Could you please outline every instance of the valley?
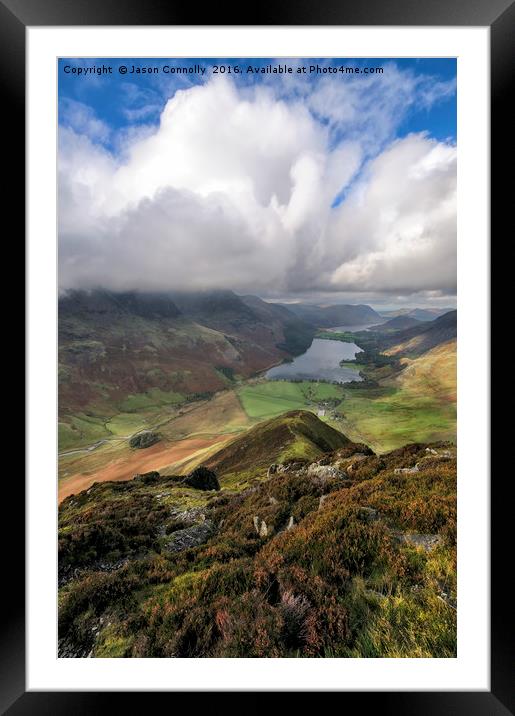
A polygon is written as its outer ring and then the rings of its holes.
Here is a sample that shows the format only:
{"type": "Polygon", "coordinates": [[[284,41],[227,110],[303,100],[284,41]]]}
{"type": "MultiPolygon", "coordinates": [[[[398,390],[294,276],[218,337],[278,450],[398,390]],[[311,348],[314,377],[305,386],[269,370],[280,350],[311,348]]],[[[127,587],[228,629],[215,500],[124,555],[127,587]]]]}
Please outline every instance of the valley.
{"type": "MultiPolygon", "coordinates": [[[[141,470],[166,470],[181,474],[203,462],[215,449],[262,420],[296,409],[310,410],[328,424],[382,453],[413,441],[455,439],[455,342],[446,342],[423,356],[403,357],[394,370],[358,362],[366,353],[352,341],[358,340],[366,350],[371,342],[386,341],[386,353],[396,357],[400,348],[391,342],[394,335],[405,341],[405,323],[398,329],[388,330],[388,323],[356,326],[356,332],[341,333],[341,327],[321,330],[304,352],[285,363],[284,353],[276,348],[276,366],[252,375],[240,355],[248,356],[248,349],[239,349],[240,374],[229,365],[210,367],[218,358],[219,339],[234,345],[234,338],[196,323],[186,329],[190,316],[178,318],[179,305],[199,321],[238,330],[239,334],[247,333],[256,320],[249,311],[260,309],[260,320],[270,320],[269,310],[290,322],[287,309],[248,296],[239,315],[236,298],[217,295],[214,307],[204,298],[176,298],[172,310],[168,302],[146,300],[136,304],[141,334],[149,341],[143,383],[139,383],[135,392],[119,396],[117,384],[102,402],[87,402],[82,411],[72,412],[65,388],[60,395],[59,452],[59,500],[80,489],[88,489],[95,481],[126,480],[141,470]],[[178,342],[177,353],[186,348],[202,366],[200,382],[191,387],[204,388],[208,368],[216,378],[216,391],[181,393],[176,371],[165,373],[154,366],[164,360],[160,351],[174,351],[161,335],[164,320],[168,322],[165,333],[178,342]],[[145,450],[133,450],[128,443],[132,435],[149,430],[158,432],[160,442],[145,450]],[[163,387],[142,388],[157,375],[163,387]],[[206,331],[210,331],[211,351],[204,356],[206,331]],[[373,373],[380,381],[362,380],[373,373]]],[[[132,330],[133,313],[109,315],[113,302],[94,296],[93,310],[84,312],[84,297],[74,298],[81,306],[81,323],[86,326],[94,315],[95,339],[109,330],[115,336],[132,330]]],[[[85,355],[62,365],[61,371],[78,371],[78,381],[89,383],[90,371],[105,375],[109,355],[90,363],[88,341],[85,355]]],[[[302,327],[299,338],[289,337],[297,347],[315,332],[302,327]]],[[[420,342],[410,322],[407,346],[420,342]]],[[[68,306],[63,331],[69,331],[68,306]]],[[[425,334],[430,322],[419,322],[425,334]]]]}
{"type": "MultiPolygon", "coordinates": [[[[362,306],[352,317],[357,323],[313,326],[278,305],[229,293],[163,296],[101,295],[94,294],[74,295],[63,311],[60,346],[59,443],[59,655],[65,657],[452,657],[456,650],[456,321],[453,315],[425,321],[403,316],[387,319],[372,315],[364,325],[362,306]]],[[[332,311],[349,321],[349,310],[332,311]]]]}

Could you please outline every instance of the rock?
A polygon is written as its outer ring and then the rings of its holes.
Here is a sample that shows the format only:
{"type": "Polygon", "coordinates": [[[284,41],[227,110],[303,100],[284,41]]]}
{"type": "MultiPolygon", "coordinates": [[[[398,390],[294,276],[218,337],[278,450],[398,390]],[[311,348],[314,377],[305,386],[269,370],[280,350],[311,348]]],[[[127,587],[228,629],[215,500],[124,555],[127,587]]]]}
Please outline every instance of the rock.
{"type": "Polygon", "coordinates": [[[258,535],[263,538],[268,536],[269,530],[265,521],[260,519],[258,516],[254,516],[253,521],[254,527],[258,535]]]}
{"type": "Polygon", "coordinates": [[[292,514],[286,527],[286,530],[291,530],[295,525],[294,518],[292,514]]]}
{"type": "Polygon", "coordinates": [[[151,431],[145,431],[135,435],[130,438],[129,443],[130,447],[138,449],[144,449],[149,447],[156,443],[160,440],[160,436],[156,433],[151,431]]]}
{"type": "Polygon", "coordinates": [[[183,510],[176,508],[171,508],[170,515],[173,519],[184,523],[188,526],[202,522],[206,519],[203,508],[198,507],[194,507],[187,510],[183,510]]]}
{"type": "Polygon", "coordinates": [[[216,474],[207,468],[200,466],[187,476],[181,483],[193,488],[206,491],[209,490],[220,490],[220,486],[216,474]]]}
{"type": "Polygon", "coordinates": [[[441,544],[443,538],[438,534],[431,534],[409,533],[393,532],[394,536],[397,541],[417,547],[420,547],[427,552],[432,550],[441,544]]]}
{"type": "Polygon", "coordinates": [[[322,484],[332,479],[337,478],[342,479],[346,478],[346,474],[337,468],[331,465],[320,465],[315,463],[310,465],[307,470],[308,476],[314,478],[322,484]]]}
{"type": "Polygon", "coordinates": [[[212,521],[206,520],[203,522],[177,531],[173,533],[169,541],[165,544],[165,548],[170,552],[179,552],[202,544],[208,540],[212,535],[214,531],[212,521]]]}
{"type": "Polygon", "coordinates": [[[321,495],[319,501],[318,511],[319,510],[321,510],[326,499],[327,499],[328,495],[321,495]]]}
{"type": "Polygon", "coordinates": [[[395,474],[411,474],[419,472],[419,467],[417,463],[416,465],[412,467],[402,468],[395,468],[394,473],[395,474]]]}

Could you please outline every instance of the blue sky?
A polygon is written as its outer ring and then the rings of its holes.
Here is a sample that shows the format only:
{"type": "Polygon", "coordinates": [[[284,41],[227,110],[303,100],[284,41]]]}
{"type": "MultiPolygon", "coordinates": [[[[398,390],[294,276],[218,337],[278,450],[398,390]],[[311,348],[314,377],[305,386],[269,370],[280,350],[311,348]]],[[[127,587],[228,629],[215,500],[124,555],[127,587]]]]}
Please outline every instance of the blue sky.
{"type": "Polygon", "coordinates": [[[59,60],[60,274],[63,287],[104,285],[112,288],[223,287],[253,291],[265,296],[335,296],[388,303],[447,304],[455,295],[456,59],[245,59],[134,59],[84,58],[59,60]],[[261,68],[291,67],[292,73],[262,73],[261,68]],[[176,70],[197,67],[205,72],[180,73],[176,70]],[[226,67],[224,75],[214,73],[214,65],[226,67]],[[132,68],[158,70],[151,73],[132,72],[132,68]],[[350,67],[360,70],[353,75],[340,70],[350,67]],[[98,74],[100,67],[112,68],[110,73],[98,74]]]}
{"type": "MultiPolygon", "coordinates": [[[[89,59],[59,59],[59,121],[66,126],[68,118],[67,100],[79,102],[91,108],[98,119],[106,124],[113,132],[129,129],[139,125],[158,126],[160,115],[167,101],[179,89],[184,89],[208,81],[214,64],[245,68],[249,63],[263,67],[271,63],[290,64],[288,60],[266,58],[260,59],[220,59],[192,58],[187,60],[127,58],[120,59],[100,58],[89,59]],[[207,70],[204,76],[190,75],[151,75],[119,74],[119,68],[122,64],[126,66],[182,66],[199,64],[207,70]],[[113,75],[80,77],[64,71],[65,66],[105,65],[113,67],[113,75]]],[[[407,75],[425,77],[432,85],[446,85],[446,92],[436,101],[429,106],[417,105],[407,107],[403,120],[397,128],[396,136],[404,136],[412,132],[426,131],[437,140],[456,139],[456,93],[447,89],[456,83],[456,59],[397,59],[371,58],[327,60],[310,58],[303,63],[330,66],[346,65],[358,68],[369,67],[383,67],[386,73],[392,64],[407,75]]],[[[263,82],[263,76],[245,73],[231,75],[231,79],[239,86],[253,86],[263,82]]],[[[335,76],[335,82],[360,82],[363,76],[346,76],[342,79],[335,76]]],[[[295,89],[284,88],[280,94],[287,99],[296,95],[295,89]]],[[[302,79],[308,85],[314,85],[320,77],[314,74],[302,79]]],[[[112,141],[106,140],[106,145],[113,149],[112,141]]]]}

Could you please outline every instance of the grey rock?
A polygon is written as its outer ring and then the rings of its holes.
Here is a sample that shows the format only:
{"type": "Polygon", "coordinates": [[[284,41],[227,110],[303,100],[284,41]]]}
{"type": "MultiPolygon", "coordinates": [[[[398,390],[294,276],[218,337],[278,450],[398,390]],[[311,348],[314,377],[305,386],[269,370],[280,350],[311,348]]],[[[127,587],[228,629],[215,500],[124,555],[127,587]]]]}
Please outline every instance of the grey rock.
{"type": "Polygon", "coordinates": [[[165,549],[172,553],[179,552],[192,547],[198,546],[206,542],[212,535],[214,531],[212,521],[206,520],[203,522],[172,533],[170,540],[165,545],[165,549]]]}
{"type": "Polygon", "coordinates": [[[342,479],[346,478],[346,474],[337,468],[331,465],[319,465],[315,463],[310,465],[307,470],[308,476],[313,478],[322,484],[332,479],[337,478],[342,479]]]}
{"type": "Polygon", "coordinates": [[[438,534],[403,533],[399,532],[394,532],[395,539],[399,542],[411,545],[411,546],[420,547],[428,552],[439,546],[443,542],[442,537],[438,534]]]}
{"type": "Polygon", "coordinates": [[[419,472],[419,467],[417,463],[416,465],[412,467],[402,468],[395,468],[394,473],[395,474],[411,474],[419,472]]]}

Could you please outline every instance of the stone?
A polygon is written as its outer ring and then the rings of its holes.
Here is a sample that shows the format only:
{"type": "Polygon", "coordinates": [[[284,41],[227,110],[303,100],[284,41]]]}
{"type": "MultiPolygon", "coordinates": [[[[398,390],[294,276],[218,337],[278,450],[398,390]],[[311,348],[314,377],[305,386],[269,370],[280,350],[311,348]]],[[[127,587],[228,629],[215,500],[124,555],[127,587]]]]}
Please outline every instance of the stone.
{"type": "Polygon", "coordinates": [[[394,536],[397,541],[416,547],[421,547],[424,551],[428,552],[440,545],[442,541],[442,537],[438,534],[403,533],[395,532],[394,536]]]}
{"type": "Polygon", "coordinates": [[[337,468],[331,465],[323,465],[313,464],[308,467],[307,472],[308,476],[314,478],[322,484],[334,478],[342,479],[346,478],[346,474],[337,468]]]}
{"type": "Polygon", "coordinates": [[[182,480],[182,484],[186,485],[193,488],[206,491],[211,490],[220,490],[220,485],[215,473],[204,466],[200,466],[182,480]]]}
{"type": "Polygon", "coordinates": [[[419,472],[419,467],[417,463],[416,465],[412,467],[402,468],[395,468],[394,473],[395,474],[411,474],[419,472]]]}
{"type": "Polygon", "coordinates": [[[208,540],[214,532],[212,523],[208,520],[203,522],[177,531],[173,533],[170,539],[165,546],[168,551],[173,553],[182,551],[202,544],[208,540]]]}

